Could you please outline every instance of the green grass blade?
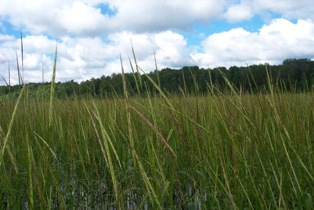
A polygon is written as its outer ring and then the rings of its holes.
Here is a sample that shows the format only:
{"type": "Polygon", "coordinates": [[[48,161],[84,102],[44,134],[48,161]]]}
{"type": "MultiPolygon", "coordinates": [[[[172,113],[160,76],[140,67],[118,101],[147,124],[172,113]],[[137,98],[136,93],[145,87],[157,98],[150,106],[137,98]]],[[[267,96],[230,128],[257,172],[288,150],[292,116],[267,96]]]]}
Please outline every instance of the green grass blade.
{"type": "Polygon", "coordinates": [[[0,165],[1,166],[3,162],[3,158],[8,141],[11,133],[13,124],[16,116],[17,110],[19,103],[24,91],[25,87],[25,85],[24,85],[21,91],[14,108],[9,125],[8,130],[5,137],[3,145],[1,150],[0,165]]]}
{"type": "Polygon", "coordinates": [[[53,112],[53,102],[54,98],[55,84],[56,71],[57,59],[57,48],[56,46],[54,61],[52,77],[51,83],[50,94],[50,98],[49,115],[49,126],[50,128],[52,124],[53,112]]]}

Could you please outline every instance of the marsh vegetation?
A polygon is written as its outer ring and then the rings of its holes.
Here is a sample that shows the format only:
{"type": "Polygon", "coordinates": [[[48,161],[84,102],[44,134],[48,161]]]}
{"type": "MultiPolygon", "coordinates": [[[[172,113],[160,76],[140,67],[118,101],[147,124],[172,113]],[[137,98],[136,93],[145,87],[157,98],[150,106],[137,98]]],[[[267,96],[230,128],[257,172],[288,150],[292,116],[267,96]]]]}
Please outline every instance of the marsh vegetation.
{"type": "MultiPolygon", "coordinates": [[[[189,92],[182,89],[176,94],[166,92],[148,75],[144,74],[153,87],[154,92],[147,88],[144,94],[130,96],[122,67],[121,83],[124,94],[113,97],[73,97],[66,99],[54,98],[54,82],[51,84],[50,98],[39,95],[29,98],[27,85],[22,88],[17,98],[0,97],[0,130],[0,209],[7,209],[314,209],[314,179],[314,98],[313,92],[300,93],[295,91],[284,91],[273,85],[269,76],[267,91],[252,93],[243,93],[226,79],[226,88],[223,92],[216,88],[214,84],[208,83],[206,93],[189,92]]],[[[135,78],[136,84],[141,85],[140,80],[135,78]]]]}

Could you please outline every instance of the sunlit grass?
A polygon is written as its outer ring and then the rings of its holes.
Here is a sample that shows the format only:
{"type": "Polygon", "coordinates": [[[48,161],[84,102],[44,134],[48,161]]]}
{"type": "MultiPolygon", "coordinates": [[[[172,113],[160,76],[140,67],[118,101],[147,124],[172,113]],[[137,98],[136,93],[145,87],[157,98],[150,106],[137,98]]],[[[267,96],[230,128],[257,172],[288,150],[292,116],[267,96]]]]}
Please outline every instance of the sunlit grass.
{"type": "MultiPolygon", "coordinates": [[[[162,91],[158,83],[147,76],[154,86],[159,96],[154,96],[147,91],[147,97],[129,96],[124,76],[124,96],[112,98],[59,100],[54,97],[51,89],[51,101],[39,97],[30,100],[22,93],[16,102],[3,98],[0,102],[0,144],[1,148],[0,171],[0,209],[62,209],[66,208],[83,209],[206,209],[313,209],[314,181],[314,153],[313,148],[314,100],[313,93],[278,93],[275,87],[270,87],[270,94],[241,94],[229,84],[230,93],[221,93],[209,85],[210,92],[215,94],[191,95],[182,90],[181,95],[170,95],[162,91]]],[[[137,80],[137,86],[142,86],[141,82],[137,80]]]]}

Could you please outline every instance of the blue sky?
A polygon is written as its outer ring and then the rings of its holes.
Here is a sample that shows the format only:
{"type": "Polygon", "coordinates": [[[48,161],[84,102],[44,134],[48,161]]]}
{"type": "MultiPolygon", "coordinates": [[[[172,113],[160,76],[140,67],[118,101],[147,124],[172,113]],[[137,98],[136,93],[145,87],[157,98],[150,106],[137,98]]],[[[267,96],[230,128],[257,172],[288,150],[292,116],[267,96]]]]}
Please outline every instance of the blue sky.
{"type": "MultiPolygon", "coordinates": [[[[24,54],[24,82],[40,82],[42,78],[42,69],[44,69],[45,80],[49,81],[51,77],[54,50],[58,45],[57,81],[73,80],[80,81],[121,72],[119,57],[121,53],[126,70],[130,71],[127,58],[132,56],[131,47],[131,39],[135,50],[139,66],[147,72],[155,70],[154,51],[160,69],[165,67],[180,68],[187,65],[196,65],[206,68],[212,68],[220,66],[230,67],[234,65],[241,66],[266,63],[279,64],[286,58],[314,58],[314,9],[312,0],[167,0],[87,0],[83,1],[67,0],[1,0],[0,5],[0,74],[3,78],[8,79],[8,64],[12,72],[10,84],[18,83],[16,72],[16,52],[21,60],[20,43],[20,33],[23,32],[24,54]]],[[[6,84],[0,78],[0,85],[6,84]]]]}

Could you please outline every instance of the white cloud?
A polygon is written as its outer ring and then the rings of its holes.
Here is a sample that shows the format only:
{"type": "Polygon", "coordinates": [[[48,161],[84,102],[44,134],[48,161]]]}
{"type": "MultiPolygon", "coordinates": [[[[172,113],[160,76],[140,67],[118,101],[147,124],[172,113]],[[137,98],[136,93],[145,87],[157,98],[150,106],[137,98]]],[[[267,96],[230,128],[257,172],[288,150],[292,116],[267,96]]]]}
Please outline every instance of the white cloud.
{"type": "MultiPolygon", "coordinates": [[[[134,47],[136,57],[138,64],[144,71],[148,72],[155,69],[154,56],[154,50],[159,68],[172,67],[181,67],[181,65],[188,65],[193,63],[192,59],[189,55],[185,38],[180,34],[170,31],[164,31],[166,32],[137,34],[126,32],[116,33],[109,36],[106,42],[99,37],[91,38],[75,38],[67,36],[61,38],[58,42],[57,76],[56,77],[57,81],[73,80],[80,81],[89,79],[92,77],[99,77],[103,75],[108,75],[121,72],[121,68],[119,56],[121,53],[126,72],[130,72],[129,57],[134,63],[131,45],[131,39],[134,47]]],[[[56,42],[45,36],[27,36],[23,39],[24,45],[24,80],[28,82],[37,81],[41,81],[42,68],[45,68],[45,77],[47,81],[51,79],[51,73],[53,66],[53,60],[56,42]]],[[[8,39],[12,41],[6,43],[6,48],[0,47],[0,67],[4,67],[0,70],[0,74],[6,75],[7,63],[10,62],[13,71],[16,72],[16,61],[15,53],[17,52],[21,60],[20,49],[20,39],[8,37],[0,36],[0,39],[8,39]]],[[[17,82],[17,78],[13,81],[17,82]]]]}
{"type": "Polygon", "coordinates": [[[314,19],[314,12],[313,1],[311,0],[275,0],[277,1],[271,0],[252,0],[252,2],[250,2],[251,6],[255,9],[256,13],[264,15],[269,15],[269,13],[276,13],[280,15],[285,18],[300,19],[305,19],[309,18],[314,19]]]}
{"type": "MultiPolygon", "coordinates": [[[[124,32],[115,34],[110,37],[111,47],[117,47],[115,51],[121,53],[124,65],[126,72],[130,72],[131,70],[128,59],[130,58],[134,66],[134,62],[133,55],[131,45],[131,41],[134,48],[136,59],[140,67],[146,72],[154,70],[155,68],[154,51],[156,56],[157,64],[159,69],[167,67],[174,67],[172,68],[183,67],[180,65],[190,65],[194,64],[192,59],[189,54],[186,41],[184,37],[177,33],[170,31],[164,31],[166,32],[154,33],[136,34],[128,32],[124,32]]],[[[117,73],[121,72],[120,59],[115,59],[106,66],[105,69],[106,72],[117,73]]]]}
{"type": "Polygon", "coordinates": [[[11,1],[5,0],[1,2],[0,17],[10,22],[14,26],[19,28],[27,32],[35,34],[46,33],[50,35],[57,36],[69,34],[86,34],[93,33],[100,30],[106,17],[107,16],[101,15],[100,9],[95,8],[94,6],[103,1],[86,1],[85,3],[72,0],[19,0],[11,1]]]}
{"type": "Polygon", "coordinates": [[[53,36],[74,35],[87,35],[92,36],[96,34],[118,32],[124,31],[143,32],[161,31],[171,29],[178,29],[183,30],[191,28],[194,21],[207,21],[220,15],[223,11],[225,5],[224,1],[214,0],[189,0],[155,1],[133,0],[127,1],[123,0],[95,1],[83,1],[85,2],[70,0],[18,0],[12,1],[4,0],[1,4],[0,15],[16,27],[23,29],[24,31],[36,34],[45,33],[53,36]],[[115,15],[102,14],[100,8],[96,7],[100,4],[109,4],[108,8],[113,8],[117,11],[115,15]]]}
{"type": "MultiPolygon", "coordinates": [[[[23,41],[24,51],[27,52],[45,53],[50,52],[54,52],[54,50],[57,44],[57,42],[50,39],[46,36],[40,35],[36,36],[32,35],[28,35],[30,36],[23,37],[23,41]]],[[[15,42],[17,46],[18,49],[20,49],[20,39],[17,39],[15,42]]]]}
{"type": "Polygon", "coordinates": [[[102,27],[103,27],[106,21],[106,16],[102,15],[100,9],[95,8],[89,5],[79,2],[75,2],[71,5],[67,5],[63,8],[57,10],[55,15],[56,15],[57,22],[59,22],[60,28],[64,29],[67,33],[72,34],[81,34],[85,32],[91,33],[92,32],[97,32],[102,27]]]}
{"type": "Polygon", "coordinates": [[[132,0],[134,1],[113,0],[109,2],[117,9],[117,14],[112,19],[112,28],[121,28],[125,30],[140,31],[138,32],[149,31],[157,31],[177,28],[178,29],[184,29],[189,28],[194,21],[207,21],[219,15],[223,10],[224,2],[216,0],[196,0],[192,1],[190,0],[154,1],[132,0]]]}
{"type": "Polygon", "coordinates": [[[231,22],[237,22],[249,19],[258,14],[266,17],[273,13],[284,15],[282,17],[298,19],[314,18],[314,8],[312,5],[312,0],[279,0],[275,1],[271,0],[243,0],[236,4],[231,0],[163,0],[159,1],[133,0],[94,0],[90,1],[60,0],[2,0],[0,3],[0,19],[8,21],[14,26],[25,32],[36,34],[44,33],[56,37],[68,35],[85,36],[100,36],[104,37],[108,34],[129,31],[137,33],[153,32],[157,32],[169,30],[183,30],[192,29],[194,22],[203,22],[207,23],[216,19],[226,19],[231,22]],[[116,11],[114,15],[103,14],[99,7],[102,3],[116,11]]]}
{"type": "MultiPolygon", "coordinates": [[[[147,72],[155,69],[154,56],[154,50],[159,70],[166,67],[178,68],[187,65],[198,65],[204,67],[230,66],[235,65],[242,66],[247,64],[255,64],[267,62],[274,64],[281,63],[285,58],[314,57],[314,23],[310,20],[298,20],[295,24],[285,19],[275,19],[271,23],[260,28],[259,32],[249,32],[240,27],[220,33],[213,34],[204,39],[202,46],[187,46],[187,40],[181,34],[170,31],[155,33],[144,33],[140,34],[128,32],[113,33],[105,40],[99,37],[89,38],[77,38],[66,36],[59,39],[58,46],[57,81],[73,80],[80,81],[120,72],[121,68],[119,55],[122,55],[125,71],[131,72],[128,57],[133,61],[131,46],[132,41],[138,63],[141,68],[147,72]]],[[[53,63],[53,58],[56,42],[46,36],[25,36],[24,40],[24,71],[25,81],[41,81],[41,71],[44,67],[46,81],[50,80],[53,63]]],[[[12,71],[16,73],[16,52],[21,59],[20,50],[20,39],[5,35],[0,35],[0,74],[6,76],[9,61],[12,71]]],[[[18,82],[17,77],[12,75],[12,81],[18,82]]]]}
{"type": "Polygon", "coordinates": [[[234,5],[229,7],[224,15],[225,18],[230,22],[239,22],[244,20],[248,20],[252,18],[253,16],[253,12],[251,8],[249,6],[245,5],[234,5]]]}
{"type": "Polygon", "coordinates": [[[182,35],[169,31],[165,31],[167,32],[160,33],[156,35],[155,34],[154,40],[157,46],[156,53],[156,57],[159,63],[160,64],[165,67],[177,67],[181,67],[184,65],[191,65],[193,62],[188,52],[187,45],[186,41],[182,35]]]}
{"type": "Polygon", "coordinates": [[[0,34],[0,42],[7,43],[5,42],[10,42],[14,40],[15,40],[14,36],[2,34],[0,34]]]}
{"type": "MultiPolygon", "coordinates": [[[[72,0],[0,0],[0,74],[7,75],[8,62],[12,70],[16,72],[16,52],[21,59],[20,50],[20,39],[10,35],[2,34],[9,30],[7,25],[12,25],[16,30],[28,35],[23,38],[24,46],[24,68],[26,81],[41,81],[41,69],[45,68],[45,79],[50,80],[55,48],[58,42],[57,81],[73,79],[79,81],[101,76],[121,72],[120,60],[119,56],[121,53],[126,71],[130,71],[128,57],[133,58],[131,47],[131,39],[134,47],[138,64],[147,72],[155,69],[154,57],[155,53],[159,69],[166,67],[181,67],[185,65],[199,65],[205,67],[243,65],[263,62],[280,63],[283,59],[291,57],[313,57],[314,35],[314,8],[311,0],[222,0],[153,0],[149,1],[141,0],[86,0],[82,1],[72,0]],[[256,15],[261,15],[264,19],[268,17],[270,21],[258,31],[252,33],[241,28],[235,28],[225,32],[208,35],[206,31],[193,28],[195,23],[203,23],[207,24],[215,20],[234,22],[248,21],[256,15]],[[180,34],[183,30],[186,34],[197,33],[201,35],[197,39],[203,39],[202,46],[191,46],[192,41],[180,34]],[[112,9],[116,12],[110,15],[101,10],[101,4],[112,9]],[[273,15],[285,17],[273,20],[273,15]]],[[[17,81],[13,74],[12,81],[17,81]]]]}
{"type": "Polygon", "coordinates": [[[245,63],[251,64],[267,62],[275,64],[281,63],[284,59],[289,58],[309,57],[314,55],[314,23],[309,20],[298,20],[296,24],[284,19],[275,19],[271,24],[263,26],[259,32],[252,33],[247,31],[242,28],[238,28],[228,31],[211,35],[203,41],[204,52],[200,53],[195,53],[193,57],[200,65],[213,67],[218,65],[225,66],[237,65],[242,66],[247,64],[245,63]]]}

